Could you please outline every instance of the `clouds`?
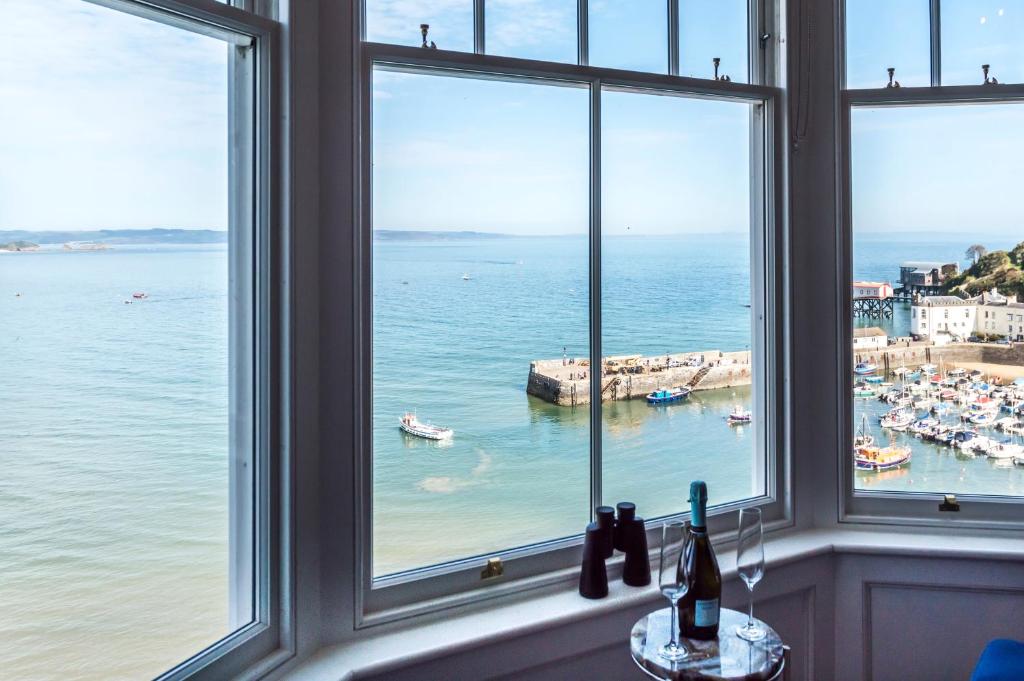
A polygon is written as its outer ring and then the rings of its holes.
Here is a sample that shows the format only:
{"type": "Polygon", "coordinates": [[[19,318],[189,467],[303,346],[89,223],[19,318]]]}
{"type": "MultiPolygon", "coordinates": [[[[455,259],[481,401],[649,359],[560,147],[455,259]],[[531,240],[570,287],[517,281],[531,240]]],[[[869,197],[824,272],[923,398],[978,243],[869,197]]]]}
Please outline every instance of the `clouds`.
{"type": "Polygon", "coordinates": [[[172,226],[226,228],[227,211],[227,46],[221,42],[76,0],[9,0],[4,5],[5,21],[0,27],[0,135],[0,228],[62,228],[172,226]]]}

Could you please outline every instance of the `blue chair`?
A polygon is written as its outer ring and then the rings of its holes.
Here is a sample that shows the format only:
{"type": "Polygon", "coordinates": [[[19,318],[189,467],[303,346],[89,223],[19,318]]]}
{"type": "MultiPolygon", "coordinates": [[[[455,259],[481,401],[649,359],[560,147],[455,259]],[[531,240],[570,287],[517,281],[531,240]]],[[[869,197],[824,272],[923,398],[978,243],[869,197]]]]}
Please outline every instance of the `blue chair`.
{"type": "Polygon", "coordinates": [[[988,643],[983,651],[972,675],[971,681],[1019,681],[1024,678],[1024,643],[1008,639],[995,639],[988,643]]]}

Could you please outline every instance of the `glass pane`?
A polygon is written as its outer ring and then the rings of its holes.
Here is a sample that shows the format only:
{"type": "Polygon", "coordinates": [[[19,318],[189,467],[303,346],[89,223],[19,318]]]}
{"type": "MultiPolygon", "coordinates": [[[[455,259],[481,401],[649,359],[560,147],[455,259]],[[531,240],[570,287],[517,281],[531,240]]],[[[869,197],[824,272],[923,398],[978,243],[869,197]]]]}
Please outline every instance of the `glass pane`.
{"type": "Polygon", "coordinates": [[[366,40],[373,42],[390,43],[420,47],[424,41],[420,25],[427,24],[429,29],[426,39],[427,44],[434,43],[438,49],[472,52],[474,48],[473,25],[473,0],[364,0],[366,12],[366,40]]]}
{"type": "Polygon", "coordinates": [[[1024,0],[943,0],[941,4],[942,56],[942,77],[944,85],[983,84],[985,77],[981,65],[990,64],[990,76],[1004,83],[1024,83],[1024,0]]]}
{"type": "Polygon", "coordinates": [[[888,0],[846,0],[846,88],[883,88],[888,82],[887,67],[895,68],[895,79],[905,86],[930,86],[930,17],[928,0],[901,0],[895,3],[888,0]]]}
{"type": "Polygon", "coordinates": [[[1024,468],[1013,465],[1017,455],[1023,463],[1024,345],[1010,346],[1009,340],[1024,340],[1024,252],[1019,219],[1018,188],[1024,154],[1024,104],[856,109],[852,118],[853,189],[854,401],[854,428],[874,440],[857,449],[856,485],[860,489],[967,494],[1024,495],[1024,468]]]}
{"type": "Polygon", "coordinates": [[[693,478],[707,481],[714,505],[765,493],[765,463],[758,446],[761,417],[747,418],[754,411],[751,356],[750,105],[608,90],[602,94],[602,218],[603,414],[604,502],[633,501],[644,518],[688,511],[688,487],[693,478]]]}
{"type": "Polygon", "coordinates": [[[589,0],[589,63],[594,66],[660,73],[668,73],[668,48],[667,5],[664,0],[636,0],[626,3],[609,0],[589,0]]]}
{"type": "Polygon", "coordinates": [[[250,275],[230,270],[235,246],[248,232],[233,232],[229,186],[229,110],[251,110],[251,102],[230,100],[229,73],[238,51],[222,42],[76,0],[7,0],[0,34],[0,252],[0,354],[5,359],[0,378],[0,526],[0,634],[0,676],[22,679],[153,678],[252,620],[252,483],[250,373],[251,334],[249,294],[230,283],[250,275]]]}
{"type": "Polygon", "coordinates": [[[373,574],[377,576],[580,533],[589,516],[589,422],[587,406],[573,407],[573,398],[585,396],[588,348],[588,90],[581,88],[376,71],[373,125],[373,574]],[[416,423],[452,430],[453,434],[418,428],[416,423]]]}
{"type": "Polygon", "coordinates": [[[680,0],[679,11],[680,75],[701,78],[712,78],[714,74],[713,58],[721,58],[719,75],[727,75],[735,82],[748,82],[748,4],[746,0],[719,0],[715,2],[704,0],[680,0]]]}
{"type": "Polygon", "coordinates": [[[577,63],[577,0],[489,0],[486,4],[486,51],[490,54],[569,63],[577,63]]]}

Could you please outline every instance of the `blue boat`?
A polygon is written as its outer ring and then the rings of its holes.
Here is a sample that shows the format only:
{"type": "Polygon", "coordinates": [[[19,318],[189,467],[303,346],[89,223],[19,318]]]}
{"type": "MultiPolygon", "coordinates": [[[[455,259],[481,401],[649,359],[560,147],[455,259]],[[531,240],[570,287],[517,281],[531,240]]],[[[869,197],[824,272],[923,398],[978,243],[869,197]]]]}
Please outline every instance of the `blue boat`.
{"type": "Polygon", "coordinates": [[[880,376],[868,376],[863,380],[868,383],[877,384],[883,382],[884,377],[880,376]]]}
{"type": "Polygon", "coordinates": [[[691,389],[687,387],[677,387],[670,389],[659,389],[647,395],[646,397],[648,404],[664,404],[679,401],[684,399],[690,394],[691,389]]]}
{"type": "Polygon", "coordinates": [[[857,364],[854,368],[854,373],[858,375],[863,375],[872,374],[876,372],[878,368],[876,364],[871,363],[867,362],[862,362],[857,364]]]}

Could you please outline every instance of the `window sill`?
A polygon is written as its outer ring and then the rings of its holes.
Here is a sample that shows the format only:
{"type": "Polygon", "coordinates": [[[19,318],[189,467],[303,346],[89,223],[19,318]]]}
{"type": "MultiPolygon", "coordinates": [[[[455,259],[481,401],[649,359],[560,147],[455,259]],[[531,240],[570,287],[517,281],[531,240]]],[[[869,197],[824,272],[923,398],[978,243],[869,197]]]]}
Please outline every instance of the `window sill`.
{"type": "MultiPolygon", "coordinates": [[[[324,647],[285,677],[310,681],[342,681],[358,677],[381,675],[437,658],[501,642],[532,633],[593,620],[603,616],[635,608],[659,606],[663,598],[655,585],[643,588],[630,588],[615,580],[606,599],[584,600],[572,589],[500,605],[427,623],[418,623],[370,635],[350,642],[324,647]]],[[[882,555],[1024,561],[1024,538],[956,536],[955,546],[949,540],[949,535],[867,530],[820,530],[792,532],[770,538],[765,544],[768,569],[822,555],[839,554],[882,555]]],[[[735,554],[727,544],[721,548],[719,558],[723,581],[736,578],[735,554]]],[[[587,644],[597,647],[614,641],[588,640],[587,644]]],[[[617,632],[618,639],[624,639],[627,632],[617,632]]]]}

